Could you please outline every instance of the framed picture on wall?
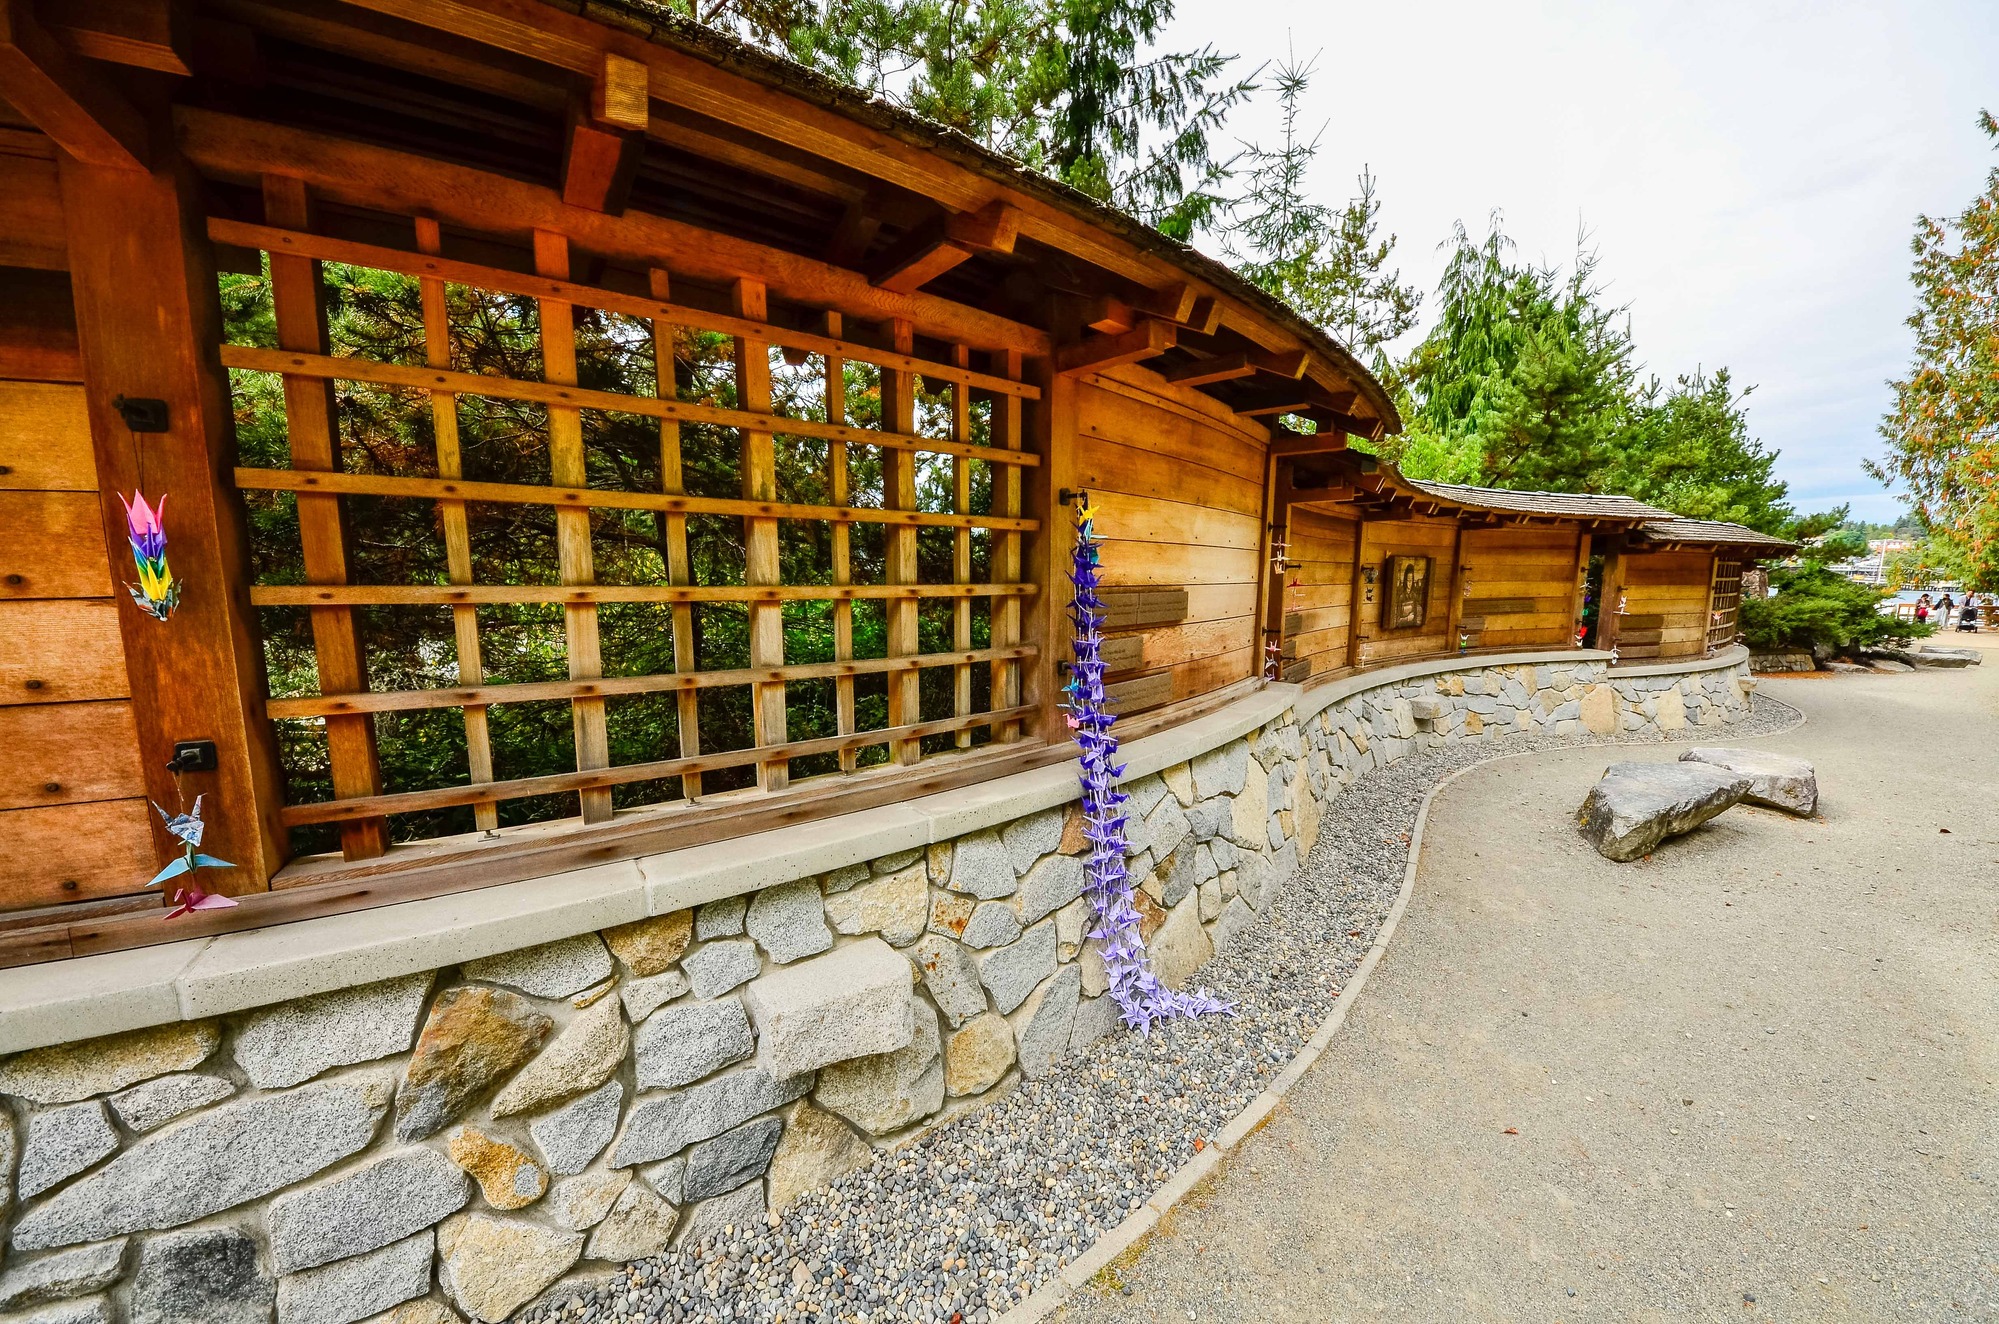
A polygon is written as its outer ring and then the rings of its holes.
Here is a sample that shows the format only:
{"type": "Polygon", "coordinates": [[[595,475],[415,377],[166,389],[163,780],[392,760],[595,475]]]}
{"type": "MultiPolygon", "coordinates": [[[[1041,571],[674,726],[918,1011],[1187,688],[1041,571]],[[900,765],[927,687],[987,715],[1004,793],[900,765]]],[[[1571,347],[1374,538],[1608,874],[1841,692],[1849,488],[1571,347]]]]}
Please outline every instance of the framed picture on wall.
{"type": "Polygon", "coordinates": [[[1388,629],[1419,629],[1425,624],[1432,562],[1431,557],[1396,555],[1387,557],[1385,570],[1386,590],[1382,625],[1388,629]]]}

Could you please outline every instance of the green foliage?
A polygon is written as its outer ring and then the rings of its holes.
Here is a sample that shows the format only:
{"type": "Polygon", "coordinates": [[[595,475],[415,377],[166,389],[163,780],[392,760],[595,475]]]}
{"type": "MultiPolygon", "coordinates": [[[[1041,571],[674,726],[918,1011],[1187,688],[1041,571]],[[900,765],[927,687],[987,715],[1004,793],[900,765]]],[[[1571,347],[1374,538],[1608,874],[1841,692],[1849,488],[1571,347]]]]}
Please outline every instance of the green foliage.
{"type": "MultiPolygon", "coordinates": [[[[1919,217],[1912,245],[1917,307],[1906,322],[1915,333],[1915,356],[1908,376],[1893,383],[1896,404],[1880,426],[1889,451],[1868,470],[1884,482],[1900,482],[1936,545],[1937,559],[1958,566],[1964,583],[1985,592],[1999,587],[1999,167],[1988,172],[1985,189],[1956,218],[1919,217]]],[[[1979,116],[1980,128],[1999,145],[1999,121],[1988,110],[1979,116]]]]}
{"type": "Polygon", "coordinates": [[[1299,129],[1300,104],[1314,74],[1313,64],[1292,59],[1277,67],[1273,79],[1282,114],[1282,142],[1276,149],[1251,144],[1237,161],[1236,175],[1246,182],[1243,194],[1230,202],[1218,236],[1242,275],[1282,299],[1384,375],[1390,369],[1385,347],[1414,326],[1421,293],[1400,281],[1400,271],[1388,268],[1396,237],[1377,238],[1379,206],[1373,174],[1364,170],[1358,181],[1359,192],[1337,211],[1310,198],[1306,175],[1315,160],[1324,126],[1308,141],[1299,129]]]}
{"type": "Polygon", "coordinates": [[[1740,606],[1740,626],[1750,647],[1756,651],[1813,650],[1824,654],[1889,644],[1900,644],[1933,633],[1935,627],[1897,619],[1878,610],[1886,594],[1838,575],[1819,560],[1805,560],[1799,566],[1776,569],[1770,577],[1777,594],[1772,598],[1745,597],[1740,606]]]}
{"type": "Polygon", "coordinates": [[[694,0],[675,0],[673,8],[920,113],[1184,240],[1217,215],[1230,163],[1215,156],[1213,143],[1229,112],[1254,92],[1253,78],[1230,78],[1234,58],[1209,46],[1178,52],[1156,50],[1157,39],[1174,14],[1173,0],[832,0],[822,8],[793,0],[733,0],[707,8],[694,0]]]}
{"type": "Polygon", "coordinates": [[[1749,435],[1745,401],[1753,388],[1736,391],[1727,368],[1709,376],[1699,371],[1679,377],[1670,389],[1655,378],[1636,393],[1606,473],[1605,487],[1689,517],[1735,523],[1771,534],[1784,534],[1797,518],[1786,499],[1787,485],[1773,477],[1777,454],[1749,435]]]}

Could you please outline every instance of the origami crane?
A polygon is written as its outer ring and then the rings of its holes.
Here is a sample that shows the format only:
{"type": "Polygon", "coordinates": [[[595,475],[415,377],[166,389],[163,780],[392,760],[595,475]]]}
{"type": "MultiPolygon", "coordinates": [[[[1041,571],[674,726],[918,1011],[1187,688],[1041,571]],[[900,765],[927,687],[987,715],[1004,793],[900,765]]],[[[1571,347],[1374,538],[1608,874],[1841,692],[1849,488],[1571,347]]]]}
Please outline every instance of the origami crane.
{"type": "MultiPolygon", "coordinates": [[[[146,886],[157,886],[170,879],[192,874],[199,868],[234,868],[230,862],[199,852],[205,828],[201,815],[204,796],[197,796],[191,812],[171,815],[155,803],[153,807],[162,819],[167,832],[182,844],[183,853],[156,874],[146,886]]],[[[175,889],[174,896],[175,908],[164,918],[171,919],[195,910],[229,908],[239,904],[228,897],[207,893],[197,884],[190,882],[186,887],[175,889]]]]}
{"type": "Polygon", "coordinates": [[[1133,885],[1126,867],[1126,816],[1119,810],[1130,798],[1116,787],[1126,768],[1115,762],[1119,742],[1109,732],[1116,717],[1106,708],[1101,651],[1104,610],[1098,591],[1099,551],[1091,522],[1097,510],[1084,492],[1075,505],[1077,539],[1069,575],[1075,589],[1070,614],[1075,629],[1074,660],[1064,691],[1065,719],[1079,746],[1084,834],[1091,847],[1085,866],[1086,888],[1095,922],[1089,936],[1100,941],[1111,995],[1119,1006],[1124,1023],[1144,1035],[1155,1021],[1233,1011],[1232,1007],[1203,991],[1176,992],[1165,987],[1146,963],[1133,885]]]}
{"type": "Polygon", "coordinates": [[[172,576],[166,557],[166,539],[162,521],[166,495],[160,497],[156,506],[148,506],[142,492],[135,491],[130,501],[119,495],[126,513],[129,538],[139,582],[126,586],[140,609],[157,620],[165,622],[178,604],[180,585],[172,576]]]}

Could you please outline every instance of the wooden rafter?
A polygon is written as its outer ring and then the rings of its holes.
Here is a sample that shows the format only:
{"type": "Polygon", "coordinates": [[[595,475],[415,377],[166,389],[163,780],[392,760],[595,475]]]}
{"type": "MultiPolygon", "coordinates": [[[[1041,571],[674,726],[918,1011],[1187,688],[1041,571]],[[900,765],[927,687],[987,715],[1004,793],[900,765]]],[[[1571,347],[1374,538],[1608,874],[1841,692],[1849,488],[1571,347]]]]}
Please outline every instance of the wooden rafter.
{"type": "Polygon", "coordinates": [[[44,21],[51,34],[70,51],[85,58],[183,76],[192,74],[190,7],[172,0],[59,0],[57,4],[44,6],[44,21]]]}
{"type": "Polygon", "coordinates": [[[131,170],[147,170],[152,156],[148,127],[130,103],[104,83],[46,31],[31,12],[28,0],[0,0],[0,94],[73,158],[88,164],[131,170]]]}
{"type": "Polygon", "coordinates": [[[1170,367],[1162,372],[1166,380],[1188,386],[1197,386],[1240,379],[1254,375],[1257,370],[1251,363],[1248,351],[1239,351],[1214,357],[1198,359],[1170,367]]]}
{"type": "Polygon", "coordinates": [[[1171,324],[1157,320],[1147,319],[1131,330],[1116,336],[1092,336],[1056,351],[1055,362],[1058,373],[1069,375],[1100,370],[1121,364],[1152,358],[1175,346],[1175,329],[1171,324]]]}
{"type": "Polygon", "coordinates": [[[642,63],[607,53],[587,99],[579,95],[572,100],[565,144],[562,184],[563,201],[573,206],[616,215],[623,212],[644,146],[649,117],[649,70],[642,63]]]}
{"type": "Polygon", "coordinates": [[[914,293],[922,286],[980,253],[1011,254],[1019,229],[1019,210],[1003,202],[993,202],[975,211],[952,214],[914,229],[885,254],[870,274],[872,283],[885,290],[905,294],[914,293]]]}

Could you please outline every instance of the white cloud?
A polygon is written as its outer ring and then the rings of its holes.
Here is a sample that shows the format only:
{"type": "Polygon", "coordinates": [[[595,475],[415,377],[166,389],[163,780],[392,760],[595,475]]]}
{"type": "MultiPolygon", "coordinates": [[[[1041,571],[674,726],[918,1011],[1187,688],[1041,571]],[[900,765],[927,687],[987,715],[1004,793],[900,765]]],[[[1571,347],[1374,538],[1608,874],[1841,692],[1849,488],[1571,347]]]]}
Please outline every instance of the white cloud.
{"type": "MultiPolygon", "coordinates": [[[[1327,122],[1314,187],[1328,201],[1344,200],[1363,164],[1374,169],[1404,273],[1432,291],[1443,260],[1436,247],[1460,218],[1477,234],[1496,207],[1524,256],[1567,264],[1579,225],[1587,227],[1614,300],[1630,303],[1639,355],[1659,375],[1723,366],[1754,385],[1752,428],[1782,454],[1778,470],[1806,508],[1852,501],[1857,515],[1891,517],[1897,504],[1859,469],[1880,448],[1875,429],[1891,398],[1885,382],[1907,366],[1908,243],[1916,214],[1960,211],[1998,161],[1973,119],[1984,105],[1999,111],[1999,6],[1983,0],[1912,3],[1607,3],[1603,0],[1302,5],[1274,0],[1183,0],[1167,43],[1181,47],[1207,42],[1241,55],[1245,69],[1286,54],[1320,55],[1305,120],[1327,122]]],[[[1234,121],[1239,136],[1274,138],[1269,98],[1234,121]]]]}

